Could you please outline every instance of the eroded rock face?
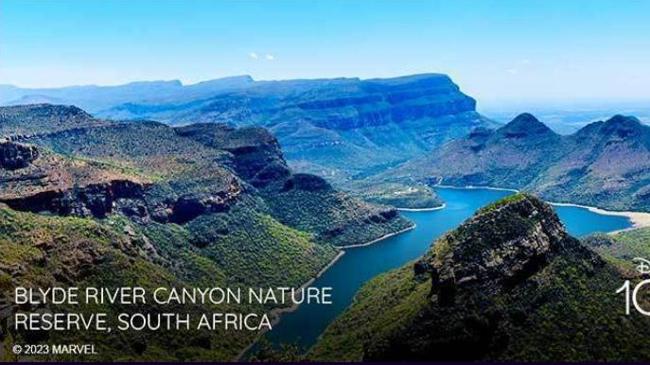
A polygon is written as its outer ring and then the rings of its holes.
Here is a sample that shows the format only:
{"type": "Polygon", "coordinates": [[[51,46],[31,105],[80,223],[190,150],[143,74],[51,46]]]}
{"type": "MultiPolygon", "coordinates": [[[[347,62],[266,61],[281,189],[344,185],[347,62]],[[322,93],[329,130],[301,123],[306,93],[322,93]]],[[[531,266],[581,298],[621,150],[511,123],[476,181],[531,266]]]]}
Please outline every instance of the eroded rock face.
{"type": "Polygon", "coordinates": [[[568,236],[561,222],[550,206],[531,196],[522,195],[512,198],[516,200],[502,206],[492,207],[478,214],[454,231],[439,240],[433,252],[415,266],[416,276],[427,270],[432,276],[432,294],[438,296],[440,303],[449,305],[454,303],[454,294],[459,288],[474,284],[479,285],[483,292],[493,294],[506,290],[517,285],[544,267],[561,248],[568,236]]]}
{"type": "Polygon", "coordinates": [[[214,193],[192,194],[180,197],[171,207],[170,214],[167,218],[170,222],[181,224],[185,223],[203,214],[223,212],[227,210],[232,202],[242,193],[241,186],[233,181],[227,190],[214,193]]]}
{"type": "Polygon", "coordinates": [[[5,142],[0,142],[0,168],[10,170],[15,170],[27,167],[31,163],[39,157],[39,153],[37,147],[7,141],[5,142]]]}
{"type": "Polygon", "coordinates": [[[67,216],[71,215],[83,217],[95,217],[102,218],[114,211],[115,204],[120,200],[129,199],[137,200],[143,197],[144,186],[138,183],[126,180],[115,180],[109,182],[89,185],[82,187],[75,187],[66,191],[49,190],[33,195],[2,201],[13,209],[21,211],[38,212],[46,211],[60,215],[67,216]]]}
{"type": "Polygon", "coordinates": [[[183,127],[175,128],[176,133],[181,136],[190,138],[210,147],[226,151],[233,155],[231,165],[238,175],[257,188],[264,187],[276,181],[281,181],[287,178],[291,173],[284,160],[278,140],[267,129],[256,127],[234,128],[224,124],[200,123],[183,127]]]}

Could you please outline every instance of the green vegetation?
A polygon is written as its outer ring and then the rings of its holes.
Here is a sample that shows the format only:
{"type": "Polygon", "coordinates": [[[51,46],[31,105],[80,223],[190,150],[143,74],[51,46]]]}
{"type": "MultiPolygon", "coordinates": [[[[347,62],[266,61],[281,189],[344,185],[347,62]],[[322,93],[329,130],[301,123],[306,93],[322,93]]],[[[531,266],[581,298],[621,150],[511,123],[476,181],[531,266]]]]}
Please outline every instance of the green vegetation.
{"type": "Polygon", "coordinates": [[[636,264],[632,260],[637,257],[650,259],[650,228],[641,228],[622,232],[612,235],[608,235],[602,234],[590,236],[583,239],[584,243],[595,250],[605,258],[616,264],[617,266],[628,270],[628,273],[634,273],[636,264]]]}
{"type": "Polygon", "coordinates": [[[395,210],[387,207],[372,206],[356,198],[351,197],[345,194],[329,191],[308,191],[295,189],[284,192],[269,194],[266,199],[273,213],[281,222],[304,231],[314,232],[317,240],[324,243],[329,243],[340,246],[366,243],[390,233],[405,229],[411,226],[410,222],[400,217],[395,210]]]}
{"type": "Polygon", "coordinates": [[[365,346],[378,335],[403,326],[412,320],[412,315],[419,309],[421,305],[410,305],[412,300],[425,300],[430,287],[430,281],[415,280],[411,264],[378,276],[365,284],[357,294],[354,303],[327,328],[321,339],[310,351],[307,355],[307,359],[319,361],[362,361],[364,357],[365,346]]]}
{"type": "Polygon", "coordinates": [[[490,204],[484,207],[480,208],[476,214],[485,214],[502,207],[514,203],[519,202],[527,198],[524,193],[518,193],[516,194],[510,195],[504,198],[490,204]]]}
{"type": "MultiPolygon", "coordinates": [[[[251,226],[241,227],[239,232],[199,249],[190,244],[191,236],[185,228],[174,225],[154,225],[141,228],[120,216],[114,216],[100,222],[78,218],[47,217],[29,213],[20,213],[2,207],[0,211],[0,267],[3,271],[0,280],[3,295],[13,292],[13,286],[49,286],[108,287],[141,286],[149,289],[159,287],[221,286],[242,287],[261,285],[300,285],[332,259],[336,252],[332,246],[315,245],[308,235],[283,226],[267,216],[260,216],[258,221],[251,226]],[[143,243],[154,242],[155,252],[146,251],[143,243]]],[[[210,332],[184,331],[129,333],[115,331],[110,334],[87,332],[54,333],[49,340],[90,343],[95,343],[101,355],[93,360],[230,360],[251,340],[254,332],[229,332],[227,336],[222,331],[210,332]]],[[[202,306],[158,308],[155,304],[137,310],[149,312],[210,313],[215,311],[254,312],[261,313],[270,309],[252,306],[212,307],[202,306]]],[[[119,313],[136,311],[136,309],[105,305],[67,308],[71,311],[119,313]]],[[[45,340],[26,333],[2,340],[34,343],[45,340]]],[[[2,327],[2,333],[7,333],[8,328],[2,327]]]]}
{"type": "Polygon", "coordinates": [[[423,184],[380,183],[367,183],[363,181],[349,183],[345,185],[348,188],[357,196],[366,201],[400,208],[413,209],[424,209],[440,207],[443,203],[432,188],[423,184]]]}

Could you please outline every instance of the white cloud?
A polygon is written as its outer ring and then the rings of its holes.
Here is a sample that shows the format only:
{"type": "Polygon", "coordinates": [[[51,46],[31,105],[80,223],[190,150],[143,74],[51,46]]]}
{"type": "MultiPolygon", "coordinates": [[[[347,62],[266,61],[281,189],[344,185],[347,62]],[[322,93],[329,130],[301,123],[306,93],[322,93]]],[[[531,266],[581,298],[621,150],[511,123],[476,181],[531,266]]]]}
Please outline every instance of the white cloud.
{"type": "Polygon", "coordinates": [[[274,56],[270,54],[266,54],[265,56],[266,60],[271,61],[275,60],[275,57],[274,56]]]}
{"type": "Polygon", "coordinates": [[[519,73],[518,69],[514,68],[510,68],[505,71],[512,75],[515,75],[519,73]]]}
{"type": "Polygon", "coordinates": [[[255,52],[251,52],[250,54],[249,52],[249,57],[252,59],[258,59],[259,57],[257,53],[255,52]]]}

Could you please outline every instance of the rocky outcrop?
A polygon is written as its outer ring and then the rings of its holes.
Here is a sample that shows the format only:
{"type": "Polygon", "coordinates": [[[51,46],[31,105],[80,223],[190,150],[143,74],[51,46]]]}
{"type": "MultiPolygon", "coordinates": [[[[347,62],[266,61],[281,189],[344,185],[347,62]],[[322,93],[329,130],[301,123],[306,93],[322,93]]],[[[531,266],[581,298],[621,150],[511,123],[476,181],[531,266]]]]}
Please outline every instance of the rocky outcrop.
{"type": "Polygon", "coordinates": [[[238,175],[256,187],[261,188],[266,186],[273,182],[287,178],[291,173],[284,160],[280,146],[276,138],[267,129],[255,127],[236,128],[223,124],[200,123],[174,129],[181,136],[190,138],[210,147],[226,151],[232,154],[231,165],[238,175]]]}
{"type": "MultiPolygon", "coordinates": [[[[415,263],[377,277],[362,288],[352,306],[328,328],[310,354],[312,360],[401,361],[441,362],[448,361],[582,361],[602,359],[634,360],[647,358],[648,352],[642,345],[650,335],[647,316],[633,314],[623,320],[624,297],[614,297],[613,292],[627,277],[627,262],[620,267],[596,253],[568,234],[550,205],[530,195],[517,194],[483,208],[457,228],[437,240],[426,255],[415,263]],[[635,341],[639,346],[628,347],[629,341],[635,341]],[[633,340],[628,333],[636,333],[633,340]],[[607,332],[606,340],[600,336],[607,332]]],[[[635,258],[639,246],[623,252],[635,258]]]]}
{"type": "Polygon", "coordinates": [[[75,187],[68,190],[48,190],[32,195],[0,200],[14,210],[33,212],[45,212],[65,216],[71,216],[103,218],[112,213],[121,213],[137,222],[146,222],[150,220],[165,223],[169,222],[183,224],[203,214],[225,212],[242,193],[241,186],[234,181],[227,190],[211,192],[187,194],[174,199],[166,199],[162,202],[151,203],[147,201],[148,192],[150,185],[127,180],[113,180],[108,182],[75,187]]]}
{"type": "Polygon", "coordinates": [[[312,192],[325,191],[332,191],[333,189],[329,183],[324,179],[320,177],[314,175],[308,174],[302,174],[298,173],[300,174],[295,174],[285,181],[282,191],[288,191],[294,189],[308,191],[312,192]]]}
{"type": "Polygon", "coordinates": [[[431,293],[444,305],[454,305],[454,296],[457,291],[470,286],[480,286],[482,292],[491,295],[513,288],[543,268],[563,246],[568,236],[560,220],[549,205],[532,196],[518,195],[501,205],[490,207],[469,220],[456,230],[439,239],[431,253],[415,264],[415,272],[419,275],[426,271],[431,275],[431,293]]]}
{"type": "Polygon", "coordinates": [[[34,212],[48,212],[63,216],[95,217],[102,218],[115,211],[116,204],[128,205],[123,200],[141,200],[144,192],[144,185],[132,181],[124,180],[114,180],[109,182],[77,186],[71,189],[62,191],[58,190],[48,190],[32,195],[19,197],[1,200],[14,210],[34,212]]]}
{"type": "Polygon", "coordinates": [[[239,196],[242,192],[241,186],[234,181],[226,190],[213,193],[195,193],[182,196],[173,203],[170,208],[171,213],[168,217],[160,216],[155,217],[160,222],[171,222],[181,224],[185,223],[203,214],[226,212],[230,206],[239,196]]]}
{"type": "Polygon", "coordinates": [[[38,158],[39,153],[36,147],[17,143],[0,141],[0,169],[14,170],[24,168],[38,158]]]}

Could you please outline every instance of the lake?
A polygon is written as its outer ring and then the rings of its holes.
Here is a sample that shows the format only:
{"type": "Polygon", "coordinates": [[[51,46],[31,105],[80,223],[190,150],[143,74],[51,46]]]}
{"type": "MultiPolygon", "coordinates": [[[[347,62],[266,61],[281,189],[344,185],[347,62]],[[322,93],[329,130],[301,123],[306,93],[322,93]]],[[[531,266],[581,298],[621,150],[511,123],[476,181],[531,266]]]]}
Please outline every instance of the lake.
{"type": "MultiPolygon", "coordinates": [[[[481,189],[454,189],[440,188],[436,191],[446,203],[446,208],[433,211],[403,212],[404,216],[416,223],[417,227],[405,233],[391,237],[369,246],[347,249],[345,255],[311,285],[318,287],[333,287],[333,305],[302,305],[296,311],[284,314],[279,323],[264,336],[273,344],[288,343],[296,344],[304,349],[308,349],[325,329],[352,301],[355,294],[363,284],[379,274],[401,266],[421,256],[439,236],[459,225],[479,208],[512,193],[508,191],[481,189]]],[[[576,237],[596,232],[609,232],[630,227],[631,223],[626,217],[601,215],[579,207],[559,206],[554,208],[570,233],[576,237]]]]}

